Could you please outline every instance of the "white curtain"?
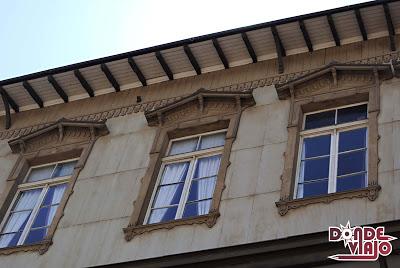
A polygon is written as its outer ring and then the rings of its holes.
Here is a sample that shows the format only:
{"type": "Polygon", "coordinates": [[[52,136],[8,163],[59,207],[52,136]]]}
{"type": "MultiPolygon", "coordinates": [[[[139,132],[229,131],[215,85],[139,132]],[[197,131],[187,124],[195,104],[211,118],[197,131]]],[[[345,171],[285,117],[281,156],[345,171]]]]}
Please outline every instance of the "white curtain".
{"type": "Polygon", "coordinates": [[[183,153],[192,152],[196,150],[197,142],[198,142],[198,138],[193,138],[195,139],[190,139],[178,141],[173,142],[171,146],[171,148],[169,154],[170,155],[182,154],[183,153]]]}
{"type": "Polygon", "coordinates": [[[51,202],[52,206],[45,208],[48,209],[48,214],[46,218],[46,224],[47,226],[50,225],[53,219],[59,204],[62,198],[64,192],[67,186],[67,184],[60,184],[62,185],[52,186],[54,187],[54,191],[53,196],[51,202]]]}
{"type": "Polygon", "coordinates": [[[200,147],[201,151],[203,149],[213,148],[216,147],[223,146],[225,142],[225,132],[221,133],[219,133],[212,135],[204,136],[201,138],[200,147]]]}
{"type": "MultiPolygon", "coordinates": [[[[30,215],[32,210],[35,205],[42,190],[43,189],[37,189],[33,190],[22,192],[17,204],[13,210],[14,211],[10,216],[2,231],[2,234],[7,233],[18,232],[26,221],[30,215]]],[[[17,233],[6,235],[0,237],[0,248],[7,247],[17,233]]]]}
{"type": "MultiPolygon", "coordinates": [[[[153,208],[164,207],[170,205],[175,195],[182,184],[177,182],[183,182],[185,179],[189,162],[181,162],[183,163],[178,163],[167,165],[165,167],[159,190],[155,198],[156,198],[153,204],[153,208]],[[170,184],[172,183],[178,183],[171,185],[164,185],[166,184],[170,184]]],[[[150,218],[148,223],[160,222],[164,216],[168,209],[161,209],[159,210],[153,210],[150,218]]]]}

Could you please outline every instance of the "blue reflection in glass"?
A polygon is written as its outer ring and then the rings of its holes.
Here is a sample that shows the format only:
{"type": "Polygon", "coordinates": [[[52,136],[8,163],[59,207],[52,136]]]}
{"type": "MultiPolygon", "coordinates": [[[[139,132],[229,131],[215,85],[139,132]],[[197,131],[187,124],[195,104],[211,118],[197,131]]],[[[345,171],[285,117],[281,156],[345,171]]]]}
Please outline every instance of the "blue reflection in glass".
{"type": "Polygon", "coordinates": [[[365,156],[366,150],[362,150],[360,151],[351,152],[347,153],[339,154],[338,161],[338,168],[337,175],[339,176],[347,174],[354,173],[367,170],[366,169],[366,165],[365,156]]]}
{"type": "Polygon", "coordinates": [[[157,192],[157,194],[154,202],[153,207],[157,208],[158,207],[162,207],[177,204],[179,203],[184,184],[183,183],[179,183],[179,184],[168,185],[164,186],[160,186],[157,192]]]}
{"type": "Polygon", "coordinates": [[[302,164],[302,177],[305,181],[318,179],[327,178],[329,177],[329,160],[330,160],[329,156],[327,157],[320,158],[316,159],[313,159],[302,161],[301,166],[302,164]]]}
{"type": "Polygon", "coordinates": [[[183,215],[183,218],[191,217],[195,216],[208,214],[211,204],[212,200],[205,200],[203,201],[186,204],[185,207],[183,215]]]}
{"type": "Polygon", "coordinates": [[[333,110],[329,111],[306,115],[305,125],[304,129],[312,129],[327,126],[334,125],[335,123],[335,116],[336,110],[333,110]]]}
{"type": "Polygon", "coordinates": [[[300,189],[299,190],[299,194],[302,190],[303,194],[303,197],[309,197],[314,196],[323,195],[328,193],[328,179],[324,180],[318,181],[315,182],[311,182],[302,184],[299,185],[300,189]]]}
{"type": "Polygon", "coordinates": [[[188,201],[192,201],[204,199],[212,198],[214,191],[216,181],[216,177],[212,177],[210,178],[197,180],[193,180],[190,189],[188,199],[188,201]]]}
{"type": "Polygon", "coordinates": [[[303,158],[301,159],[319,156],[328,155],[330,154],[330,148],[331,136],[329,135],[324,135],[315,137],[308,138],[304,138],[303,145],[303,158]]]}
{"type": "Polygon", "coordinates": [[[339,135],[339,152],[341,152],[358,149],[367,147],[366,146],[366,128],[359,128],[361,129],[357,129],[348,131],[340,132],[339,135]]]}
{"type": "Polygon", "coordinates": [[[25,241],[24,240],[24,245],[37,243],[43,240],[47,233],[47,228],[43,228],[39,229],[35,229],[30,231],[25,241]]]}
{"type": "Polygon", "coordinates": [[[149,224],[153,223],[164,222],[172,220],[174,220],[176,215],[177,210],[177,206],[172,207],[157,209],[152,210],[148,222],[149,224]]]}
{"type": "Polygon", "coordinates": [[[363,105],[356,106],[345,108],[339,109],[338,111],[337,120],[337,124],[356,121],[363,120],[367,118],[367,103],[363,105]]]}
{"type": "Polygon", "coordinates": [[[362,174],[352,175],[351,176],[341,177],[337,179],[337,190],[335,191],[339,192],[351,190],[356,189],[361,189],[365,187],[366,185],[365,177],[365,173],[362,174]]]}

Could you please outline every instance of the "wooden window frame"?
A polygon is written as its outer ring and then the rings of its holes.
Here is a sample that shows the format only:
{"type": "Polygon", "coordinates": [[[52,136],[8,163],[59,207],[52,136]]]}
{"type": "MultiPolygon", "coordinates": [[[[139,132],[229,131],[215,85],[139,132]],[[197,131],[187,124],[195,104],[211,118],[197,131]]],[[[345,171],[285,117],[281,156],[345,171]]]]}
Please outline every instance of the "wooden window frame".
{"type": "Polygon", "coordinates": [[[201,89],[191,95],[169,104],[150,112],[145,113],[149,126],[157,127],[157,133],[150,154],[150,161],[145,176],[141,179],[142,184],[140,188],[138,197],[134,202],[133,212],[127,227],[123,229],[127,242],[136,236],[145,233],[161,229],[170,229],[180,225],[205,224],[210,228],[215,225],[218,218],[220,216],[219,209],[222,193],[225,187],[225,178],[228,166],[231,149],[236,136],[241,114],[244,109],[255,104],[252,91],[242,91],[220,92],[201,89]],[[225,145],[222,150],[222,154],[211,206],[208,214],[165,222],[149,224],[144,224],[146,214],[150,205],[150,201],[156,185],[162,163],[162,159],[166,154],[171,140],[175,139],[225,129],[226,129],[225,145]]]}

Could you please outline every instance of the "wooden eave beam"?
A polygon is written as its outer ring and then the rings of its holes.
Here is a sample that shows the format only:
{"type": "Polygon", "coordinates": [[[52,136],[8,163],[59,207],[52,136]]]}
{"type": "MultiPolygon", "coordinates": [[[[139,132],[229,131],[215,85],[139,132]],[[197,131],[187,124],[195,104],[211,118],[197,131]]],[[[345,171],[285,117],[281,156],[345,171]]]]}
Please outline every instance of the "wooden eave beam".
{"type": "Polygon", "coordinates": [[[74,74],[76,78],[77,78],[81,85],[86,91],[90,97],[94,97],[94,92],[92,88],[87,81],[83,76],[79,70],[77,68],[75,71],[74,69],[74,74]]]}
{"type": "Polygon", "coordinates": [[[17,113],[19,112],[19,107],[16,103],[7,92],[4,88],[0,86],[0,93],[1,91],[3,95],[4,94],[7,100],[7,101],[13,110],[17,113]]]}
{"type": "Polygon", "coordinates": [[[168,76],[169,80],[173,80],[173,74],[165,60],[160,51],[157,51],[155,54],[157,59],[162,67],[166,75],[168,76]]]}
{"type": "Polygon", "coordinates": [[[244,31],[241,35],[246,47],[249,54],[252,59],[253,63],[256,63],[257,61],[257,57],[254,49],[246,33],[244,31]]]}
{"type": "Polygon", "coordinates": [[[273,26],[272,25],[271,30],[274,40],[276,49],[278,60],[278,73],[283,73],[284,71],[283,58],[286,54],[285,50],[281,41],[279,35],[275,26],[273,26]]]}
{"type": "Polygon", "coordinates": [[[101,64],[101,69],[110,83],[114,88],[116,92],[119,92],[120,90],[120,86],[119,84],[109,69],[105,63],[101,64]]]}
{"type": "Polygon", "coordinates": [[[146,79],[141,71],[135,62],[132,58],[128,58],[128,62],[132,70],[137,76],[139,80],[142,84],[142,86],[147,86],[147,84],[146,79]]]}
{"type": "Polygon", "coordinates": [[[395,32],[393,23],[389,7],[387,3],[384,3],[383,6],[386,20],[388,32],[389,33],[390,47],[392,51],[395,51],[396,49],[395,36],[395,32]]]}
{"type": "Polygon", "coordinates": [[[218,40],[215,37],[212,41],[213,45],[216,50],[217,53],[220,59],[223,64],[225,69],[229,69],[229,64],[227,59],[222,49],[219,44],[218,40]]]}
{"type": "Polygon", "coordinates": [[[328,22],[332,36],[334,40],[336,46],[340,46],[340,39],[335,26],[332,16],[329,14],[328,13],[327,18],[328,22]]]}
{"type": "Polygon", "coordinates": [[[29,83],[28,81],[24,81],[23,84],[23,86],[27,91],[32,98],[38,105],[41,109],[42,108],[44,107],[42,99],[40,97],[29,83]]]}
{"type": "Polygon", "coordinates": [[[303,36],[305,42],[308,48],[309,52],[313,52],[313,46],[309,35],[303,20],[299,20],[299,26],[303,36]]]}
{"type": "Polygon", "coordinates": [[[357,21],[360,32],[364,41],[366,41],[368,39],[367,34],[363,20],[359,9],[355,9],[354,11],[356,16],[357,21]]]}
{"type": "Polygon", "coordinates": [[[5,111],[5,129],[9,129],[11,126],[11,119],[10,106],[4,89],[0,87],[0,93],[3,103],[3,104],[5,111]]]}
{"type": "Polygon", "coordinates": [[[184,51],[188,58],[194,70],[196,71],[197,75],[200,75],[201,73],[201,69],[199,65],[190,48],[188,45],[185,45],[184,47],[184,51]]]}
{"type": "Polygon", "coordinates": [[[46,78],[48,78],[48,81],[53,87],[58,94],[63,100],[66,103],[68,103],[69,99],[68,100],[68,95],[66,93],[58,83],[52,75],[50,75],[46,78]]]}

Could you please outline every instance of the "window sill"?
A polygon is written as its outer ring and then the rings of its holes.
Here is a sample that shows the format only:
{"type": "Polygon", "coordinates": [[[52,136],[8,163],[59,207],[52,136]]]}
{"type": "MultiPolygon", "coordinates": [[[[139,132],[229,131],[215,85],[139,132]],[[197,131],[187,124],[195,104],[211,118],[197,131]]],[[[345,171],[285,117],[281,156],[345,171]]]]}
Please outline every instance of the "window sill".
{"type": "Polygon", "coordinates": [[[134,237],[138,235],[156,230],[163,229],[171,229],[177,226],[185,225],[200,224],[204,223],[210,228],[214,226],[217,220],[221,213],[213,211],[205,215],[188,218],[175,220],[173,221],[159,223],[142,225],[130,225],[122,230],[125,232],[125,238],[128,242],[134,237]]]}
{"type": "Polygon", "coordinates": [[[12,254],[17,252],[21,252],[38,251],[39,254],[44,254],[48,249],[52,242],[48,240],[45,240],[38,243],[33,244],[29,245],[24,245],[9,247],[4,248],[0,248],[0,255],[7,255],[12,254]]]}
{"type": "Polygon", "coordinates": [[[311,204],[322,203],[329,203],[335,200],[344,199],[361,198],[368,197],[369,200],[374,201],[378,197],[378,193],[381,189],[381,186],[377,185],[371,185],[366,188],[348,191],[343,192],[333,193],[321,196],[310,197],[298,199],[286,200],[280,200],[275,203],[278,208],[279,214],[283,217],[290,209],[294,209],[311,204]]]}

